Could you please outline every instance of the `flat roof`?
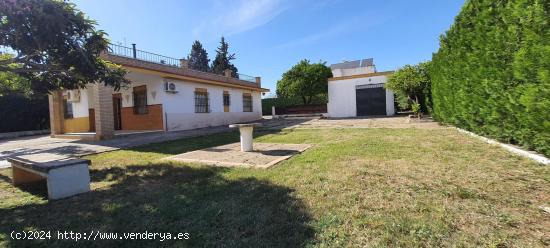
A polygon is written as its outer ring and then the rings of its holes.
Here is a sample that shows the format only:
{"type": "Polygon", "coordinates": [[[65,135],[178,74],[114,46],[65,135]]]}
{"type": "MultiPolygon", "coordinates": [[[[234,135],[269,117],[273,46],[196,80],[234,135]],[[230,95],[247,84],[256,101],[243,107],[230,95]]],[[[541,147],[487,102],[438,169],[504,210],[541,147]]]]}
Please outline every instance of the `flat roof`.
{"type": "Polygon", "coordinates": [[[328,81],[332,81],[345,80],[359,78],[365,78],[377,76],[388,75],[393,74],[394,71],[386,71],[382,72],[378,72],[362,74],[351,75],[347,76],[335,77],[328,78],[328,81]]]}
{"type": "Polygon", "coordinates": [[[201,83],[237,88],[246,89],[263,92],[269,92],[270,90],[266,88],[261,88],[258,84],[236,78],[205,72],[155,63],[116,55],[107,53],[106,53],[101,56],[107,60],[116,64],[118,64],[131,71],[138,71],[155,74],[165,78],[171,78],[179,80],[184,80],[201,83]]]}
{"type": "Polygon", "coordinates": [[[330,66],[332,70],[337,69],[350,69],[364,67],[374,66],[373,59],[374,58],[370,58],[366,59],[351,61],[347,61],[340,63],[333,64],[330,66]]]}

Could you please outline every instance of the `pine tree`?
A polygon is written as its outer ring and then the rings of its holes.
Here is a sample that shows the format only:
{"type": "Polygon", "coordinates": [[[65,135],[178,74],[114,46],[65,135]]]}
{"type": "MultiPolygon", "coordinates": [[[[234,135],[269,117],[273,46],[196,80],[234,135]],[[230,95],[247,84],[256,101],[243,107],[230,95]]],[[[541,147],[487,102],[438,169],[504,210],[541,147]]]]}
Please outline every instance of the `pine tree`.
{"type": "Polygon", "coordinates": [[[208,54],[200,42],[201,41],[195,40],[192,46],[190,54],[188,56],[188,68],[195,70],[203,71],[206,72],[210,70],[209,63],[208,54]]]}
{"type": "Polygon", "coordinates": [[[216,51],[217,53],[211,67],[211,72],[222,75],[224,74],[224,70],[229,69],[233,70],[232,71],[232,77],[238,78],[237,74],[238,70],[238,69],[230,62],[236,58],[234,52],[233,54],[229,54],[228,50],[229,46],[227,42],[225,40],[223,36],[221,38],[220,45],[217,49],[216,51]]]}

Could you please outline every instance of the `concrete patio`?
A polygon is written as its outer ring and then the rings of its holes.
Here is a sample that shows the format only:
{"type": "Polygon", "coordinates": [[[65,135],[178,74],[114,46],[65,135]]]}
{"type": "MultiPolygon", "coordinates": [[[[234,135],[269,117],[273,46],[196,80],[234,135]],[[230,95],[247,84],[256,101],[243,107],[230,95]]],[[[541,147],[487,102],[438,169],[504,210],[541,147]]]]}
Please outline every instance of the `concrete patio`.
{"type": "Polygon", "coordinates": [[[230,144],[193,151],[173,156],[164,159],[162,160],[192,163],[196,163],[226,167],[237,167],[260,168],[265,169],[270,167],[299,153],[301,153],[312,146],[305,144],[291,144],[269,143],[254,143],[254,150],[250,152],[242,152],[240,148],[240,143],[233,143],[230,144]]]}

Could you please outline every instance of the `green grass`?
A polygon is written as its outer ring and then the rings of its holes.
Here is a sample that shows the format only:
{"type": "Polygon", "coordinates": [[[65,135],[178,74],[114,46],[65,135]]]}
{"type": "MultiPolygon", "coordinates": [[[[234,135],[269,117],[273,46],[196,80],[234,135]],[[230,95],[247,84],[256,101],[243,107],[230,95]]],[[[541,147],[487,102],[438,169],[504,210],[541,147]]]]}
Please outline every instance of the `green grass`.
{"type": "Polygon", "coordinates": [[[220,134],[157,144],[91,156],[92,192],[67,199],[48,202],[38,188],[15,188],[10,185],[10,170],[0,171],[0,245],[50,245],[73,246],[77,243],[54,240],[46,241],[12,241],[8,236],[12,230],[55,230],[123,232],[188,232],[191,239],[182,241],[95,241],[79,241],[78,246],[124,245],[129,246],[161,246],[294,247],[298,246],[333,247],[338,246],[409,247],[542,247],[550,245],[550,216],[537,208],[541,205],[550,205],[550,167],[538,165],[450,129],[319,129],[261,133],[255,140],[260,142],[307,143],[314,147],[268,170],[236,168],[220,168],[198,165],[161,162],[160,158],[187,151],[238,141],[237,133],[220,134]]]}

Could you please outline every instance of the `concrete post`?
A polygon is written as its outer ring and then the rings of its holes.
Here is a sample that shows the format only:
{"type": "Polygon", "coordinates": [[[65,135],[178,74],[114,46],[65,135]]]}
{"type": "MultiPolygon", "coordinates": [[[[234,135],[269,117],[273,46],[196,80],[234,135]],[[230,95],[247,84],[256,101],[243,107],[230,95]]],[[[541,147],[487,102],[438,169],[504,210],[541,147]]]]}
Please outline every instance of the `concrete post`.
{"type": "Polygon", "coordinates": [[[251,126],[247,126],[249,127],[240,127],[240,135],[241,151],[246,152],[253,151],[253,127],[251,126]]]}
{"type": "Polygon", "coordinates": [[[275,106],[272,106],[272,119],[275,119],[276,117],[275,106]]]}
{"type": "Polygon", "coordinates": [[[114,126],[113,103],[112,98],[113,90],[110,86],[105,86],[101,83],[96,83],[93,87],[94,94],[93,95],[95,118],[96,140],[109,139],[114,137],[114,126]]]}
{"type": "Polygon", "coordinates": [[[52,136],[64,133],[64,115],[63,96],[61,90],[57,90],[52,92],[48,95],[49,106],[50,126],[51,134],[52,136]]]}

